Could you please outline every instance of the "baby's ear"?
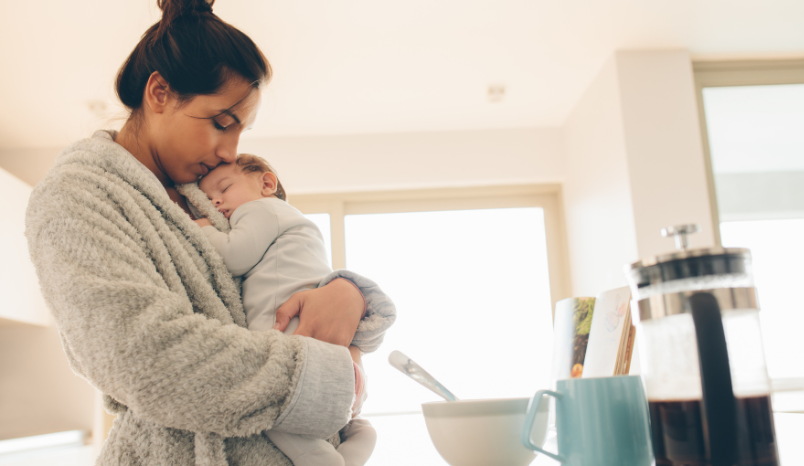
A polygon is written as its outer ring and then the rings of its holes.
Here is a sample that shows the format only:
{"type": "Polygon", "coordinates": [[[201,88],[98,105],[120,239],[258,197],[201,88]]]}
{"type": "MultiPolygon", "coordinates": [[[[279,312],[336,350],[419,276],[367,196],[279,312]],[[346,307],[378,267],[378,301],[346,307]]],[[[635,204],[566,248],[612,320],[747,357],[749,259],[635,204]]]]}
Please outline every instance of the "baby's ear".
{"type": "Polygon", "coordinates": [[[270,196],[276,193],[277,189],[277,179],[276,175],[270,172],[264,172],[261,178],[262,186],[261,192],[263,196],[270,196]]]}

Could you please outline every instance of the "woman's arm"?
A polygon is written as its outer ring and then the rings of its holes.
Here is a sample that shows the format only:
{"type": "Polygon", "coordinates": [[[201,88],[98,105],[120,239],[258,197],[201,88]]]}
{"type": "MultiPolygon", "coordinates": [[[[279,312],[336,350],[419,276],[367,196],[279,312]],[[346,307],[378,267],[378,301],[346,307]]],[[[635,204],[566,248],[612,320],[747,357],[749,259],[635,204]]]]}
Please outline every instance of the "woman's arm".
{"type": "Polygon", "coordinates": [[[354,345],[364,352],[375,352],[383,340],[385,331],[394,323],[396,316],[395,306],[388,296],[372,281],[355,273],[345,270],[336,270],[320,281],[319,288],[294,294],[290,299],[277,310],[275,329],[283,331],[292,317],[299,315],[300,324],[295,334],[308,336],[342,346],[354,345]]]}
{"type": "Polygon", "coordinates": [[[290,299],[277,309],[274,329],[284,331],[292,317],[299,316],[300,322],[294,334],[310,337],[333,344],[343,346],[348,346],[352,340],[361,318],[365,310],[365,304],[362,295],[354,285],[342,279],[333,281],[324,286],[314,289],[295,293],[290,299]]]}

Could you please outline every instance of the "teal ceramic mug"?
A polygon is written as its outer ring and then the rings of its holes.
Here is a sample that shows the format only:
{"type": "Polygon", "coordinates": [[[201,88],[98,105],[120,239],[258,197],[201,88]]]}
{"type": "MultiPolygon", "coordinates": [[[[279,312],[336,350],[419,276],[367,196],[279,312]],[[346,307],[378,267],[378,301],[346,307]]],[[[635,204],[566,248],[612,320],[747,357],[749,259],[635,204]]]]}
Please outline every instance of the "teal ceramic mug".
{"type": "Polygon", "coordinates": [[[539,390],[530,401],[522,435],[522,442],[526,447],[559,461],[565,466],[650,466],[653,461],[649,427],[648,406],[640,378],[635,375],[597,378],[559,380],[556,391],[539,390]],[[531,433],[533,422],[547,396],[555,397],[556,404],[557,453],[546,451],[531,441],[531,433]]]}

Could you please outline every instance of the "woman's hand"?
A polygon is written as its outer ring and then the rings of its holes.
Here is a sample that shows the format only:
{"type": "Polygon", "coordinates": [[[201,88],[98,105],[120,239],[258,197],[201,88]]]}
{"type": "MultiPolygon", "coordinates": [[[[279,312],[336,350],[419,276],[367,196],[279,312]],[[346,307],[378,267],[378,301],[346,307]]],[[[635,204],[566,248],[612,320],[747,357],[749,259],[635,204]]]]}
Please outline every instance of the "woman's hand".
{"type": "Polygon", "coordinates": [[[299,316],[300,323],[294,334],[310,337],[329,343],[348,347],[353,338],[365,307],[365,301],[358,288],[346,279],[339,278],[332,281],[323,287],[304,291],[295,294],[277,310],[274,329],[284,331],[292,317],[299,316]]]}

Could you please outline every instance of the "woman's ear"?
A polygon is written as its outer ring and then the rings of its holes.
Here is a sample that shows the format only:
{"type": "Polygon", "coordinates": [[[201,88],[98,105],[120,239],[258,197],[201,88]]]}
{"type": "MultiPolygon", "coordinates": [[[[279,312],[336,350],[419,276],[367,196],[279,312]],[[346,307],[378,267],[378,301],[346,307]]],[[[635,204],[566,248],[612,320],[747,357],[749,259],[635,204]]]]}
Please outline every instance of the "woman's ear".
{"type": "Polygon", "coordinates": [[[270,196],[276,193],[277,189],[277,179],[276,175],[270,172],[264,172],[261,178],[261,194],[266,197],[270,196]]]}
{"type": "Polygon", "coordinates": [[[150,76],[146,85],[144,93],[144,101],[154,113],[160,114],[164,112],[167,106],[170,97],[169,90],[169,86],[167,82],[158,71],[154,71],[150,76]]]}

